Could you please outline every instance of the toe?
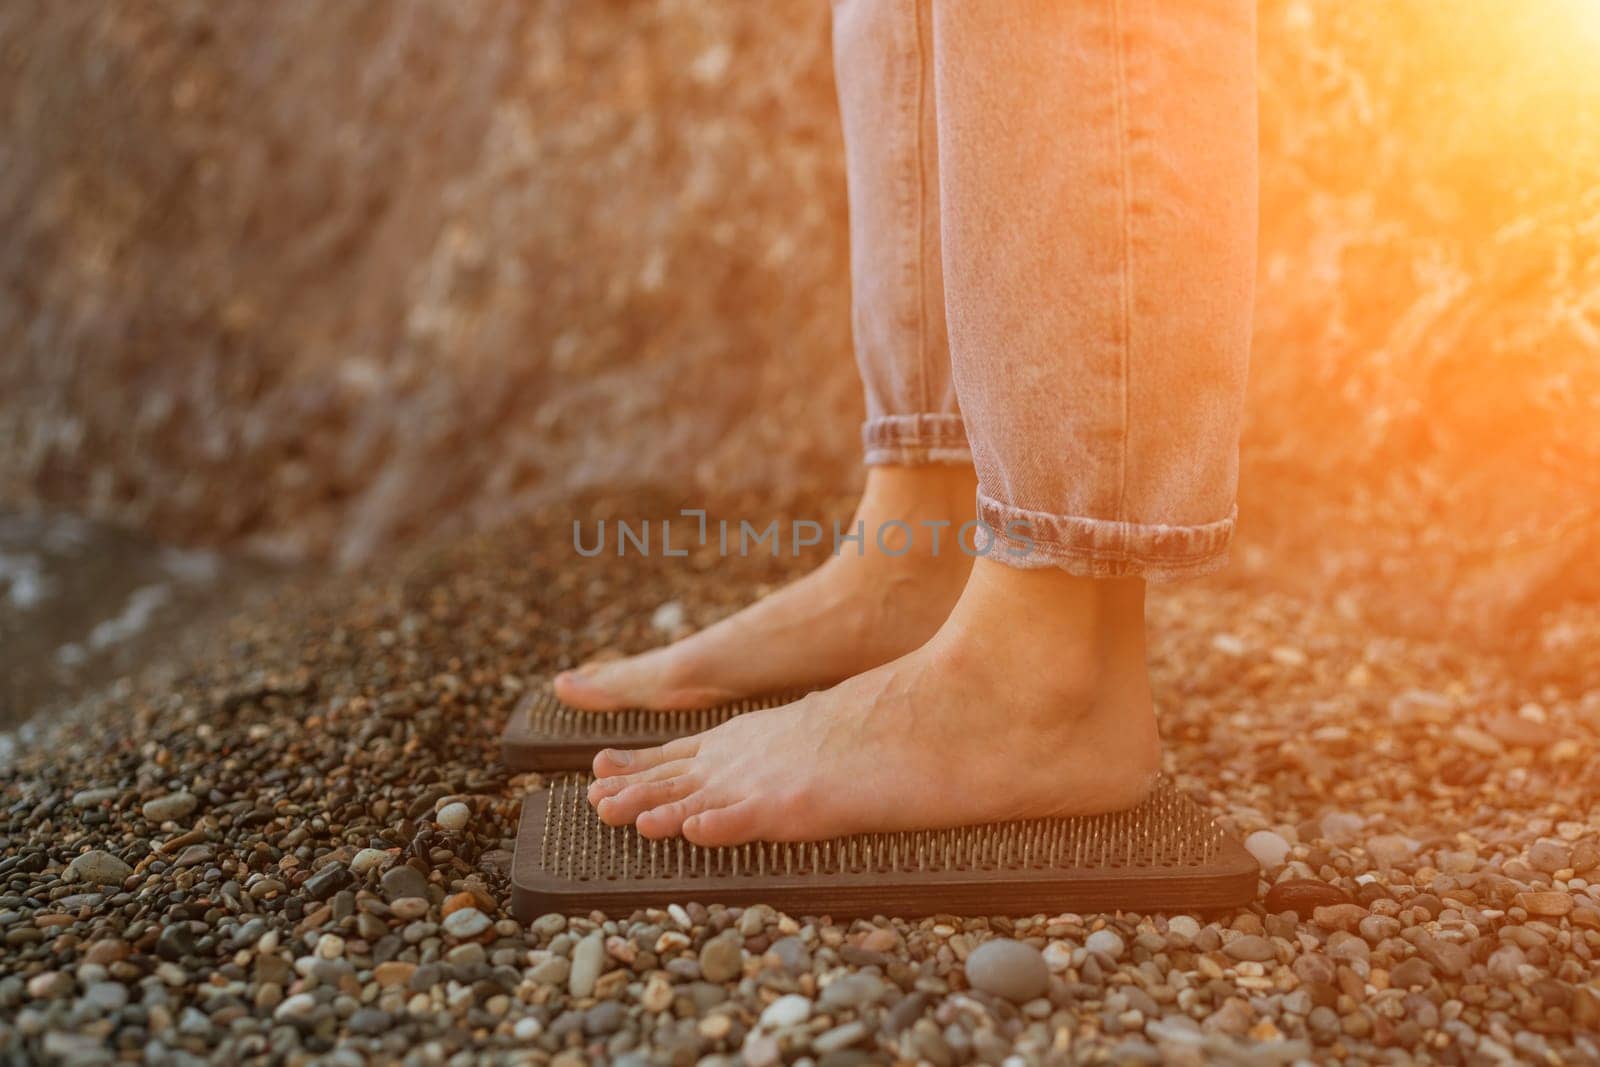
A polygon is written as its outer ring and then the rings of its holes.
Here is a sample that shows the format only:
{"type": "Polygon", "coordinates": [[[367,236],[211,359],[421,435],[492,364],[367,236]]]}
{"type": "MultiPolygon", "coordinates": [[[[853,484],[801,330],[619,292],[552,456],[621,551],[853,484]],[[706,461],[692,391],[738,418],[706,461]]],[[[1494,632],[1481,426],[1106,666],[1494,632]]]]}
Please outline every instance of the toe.
{"type": "Polygon", "coordinates": [[[553,680],[553,689],[558,700],[571,707],[591,711],[616,711],[628,706],[628,702],[609,682],[607,669],[608,664],[590,663],[573,670],[560,672],[553,680]]]}
{"type": "Polygon", "coordinates": [[[647,838],[665,838],[680,835],[684,821],[698,814],[708,806],[710,799],[702,787],[681,798],[643,812],[637,818],[635,824],[640,834],[647,838]]]}
{"type": "Polygon", "coordinates": [[[597,779],[588,786],[587,797],[591,805],[597,805],[604,799],[616,796],[630,787],[650,782],[655,782],[681,775],[690,767],[687,761],[675,760],[660,765],[643,772],[597,779]]]}
{"type": "Polygon", "coordinates": [[[606,749],[596,755],[593,765],[593,771],[598,778],[637,774],[672,760],[691,758],[698,750],[698,738],[679,738],[663,746],[636,750],[606,749]]]}
{"type": "Polygon", "coordinates": [[[680,775],[659,781],[638,783],[630,786],[614,796],[601,800],[596,809],[600,818],[609,825],[619,826],[633,823],[642,813],[660,808],[689,796],[698,785],[690,775],[680,775]]]}
{"type": "Polygon", "coordinates": [[[684,820],[682,830],[683,836],[693,844],[708,847],[715,847],[740,844],[759,838],[759,809],[755,801],[747,799],[729,806],[705,810],[684,820]]]}

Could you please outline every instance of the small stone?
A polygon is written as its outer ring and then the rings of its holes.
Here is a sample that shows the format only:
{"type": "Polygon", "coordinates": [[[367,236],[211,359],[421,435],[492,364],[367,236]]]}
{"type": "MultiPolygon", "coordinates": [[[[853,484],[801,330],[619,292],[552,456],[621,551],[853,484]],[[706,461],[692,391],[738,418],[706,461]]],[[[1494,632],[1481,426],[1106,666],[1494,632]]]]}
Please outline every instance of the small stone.
{"type": "Polygon", "coordinates": [[[1368,914],[1367,910],[1359,905],[1351,903],[1341,903],[1314,908],[1312,918],[1315,923],[1328,929],[1349,931],[1357,929],[1362,919],[1368,914]]]}
{"type": "Polygon", "coordinates": [[[347,868],[336,862],[327,864],[307,879],[302,888],[313,900],[325,900],[341,889],[353,883],[354,879],[347,868]]]}
{"type": "Polygon", "coordinates": [[[184,868],[208,865],[216,859],[216,847],[209,843],[198,843],[189,846],[180,853],[174,862],[175,867],[184,868]]]}
{"type": "Polygon", "coordinates": [[[592,995],[606,959],[603,934],[597,930],[580,940],[573,950],[568,981],[568,990],[571,996],[580,998],[592,995]]]}
{"type": "Polygon", "coordinates": [[[29,978],[26,988],[29,997],[35,999],[54,999],[68,996],[74,991],[76,984],[71,975],[57,971],[46,971],[29,978]]]}
{"type": "Polygon", "coordinates": [[[663,1012],[673,1004],[675,995],[670,981],[661,974],[651,975],[640,997],[640,1002],[646,1011],[653,1013],[663,1012]]]}
{"type": "Polygon", "coordinates": [[[592,1036],[602,1036],[612,1034],[621,1027],[626,1018],[626,1009],[620,1001],[606,1000],[595,1005],[584,1014],[583,1027],[585,1033],[592,1036]]]}
{"type": "Polygon", "coordinates": [[[1352,845],[1365,825],[1365,819],[1360,814],[1345,812],[1329,812],[1323,816],[1319,824],[1322,835],[1335,845],[1352,845]]]}
{"type": "Polygon", "coordinates": [[[366,1036],[376,1036],[387,1032],[392,1025],[392,1019],[388,1012],[372,1007],[364,1007],[355,1011],[344,1024],[351,1032],[366,1036]]]}
{"type": "Polygon", "coordinates": [[[83,790],[75,793],[71,799],[72,806],[81,809],[92,808],[117,798],[120,794],[120,790],[114,787],[103,787],[83,790]]]}
{"type": "Polygon", "coordinates": [[[371,870],[384,866],[390,858],[390,854],[383,850],[375,848],[364,848],[355,854],[350,863],[350,869],[356,876],[364,876],[371,870]]]}
{"type": "Polygon", "coordinates": [[[1313,879],[1288,879],[1273,886],[1265,897],[1265,909],[1270,915],[1293,911],[1303,919],[1311,917],[1316,908],[1348,902],[1349,896],[1343,889],[1325,882],[1313,879]]]}
{"type": "Polygon", "coordinates": [[[546,986],[557,987],[567,983],[571,968],[571,961],[565,957],[556,956],[545,960],[528,970],[528,978],[537,984],[546,986]]]}
{"type": "Polygon", "coordinates": [[[1457,977],[1464,973],[1471,962],[1471,955],[1468,949],[1462,945],[1433,938],[1426,938],[1419,943],[1418,951],[1438,971],[1449,977],[1457,977]]]}
{"type": "MultiPolygon", "coordinates": [[[[829,1008],[860,1008],[877,1002],[883,997],[885,990],[883,981],[871,973],[842,974],[828,983],[823,989],[819,999],[822,1004],[829,1008]]],[[[969,981],[971,961],[969,956],[969,981]]]]}
{"type": "Polygon", "coordinates": [[[133,874],[133,868],[114,854],[101,850],[92,850],[76,857],[68,867],[78,879],[97,885],[119,885],[133,874]]]}
{"type": "Polygon", "coordinates": [[[1269,870],[1281,866],[1286,860],[1290,851],[1290,845],[1284,838],[1274,832],[1266,830],[1259,830],[1248,835],[1244,842],[1245,848],[1255,857],[1262,867],[1269,870]]]}
{"type": "Polygon", "coordinates": [[[688,627],[686,609],[680,601],[672,600],[660,604],[651,615],[651,628],[671,637],[677,638],[688,627]]]}
{"type": "Polygon", "coordinates": [[[127,987],[116,981],[103,981],[90,984],[84,992],[83,1002],[102,1013],[117,1011],[128,1004],[129,996],[127,987]]]}
{"type": "Polygon", "coordinates": [[[1420,844],[1411,838],[1396,834],[1386,834],[1369,838],[1365,843],[1365,849],[1372,858],[1383,867],[1392,867],[1411,862],[1420,844]]]}
{"type": "Polygon", "coordinates": [[[897,931],[889,927],[875,927],[862,936],[858,946],[867,951],[885,953],[894,951],[900,943],[900,936],[897,931]]]}
{"type": "Polygon", "coordinates": [[[795,1026],[808,1020],[812,1012],[812,1002],[804,996],[797,994],[788,994],[777,999],[762,1012],[759,1020],[762,1027],[771,1030],[795,1026]]]}
{"type": "Polygon", "coordinates": [[[1168,923],[1168,934],[1177,938],[1183,943],[1190,943],[1199,935],[1201,927],[1199,922],[1193,917],[1186,915],[1178,915],[1171,918],[1168,923]]]}
{"type": "Polygon", "coordinates": [[[146,802],[141,809],[142,815],[151,822],[159,823],[183,819],[194,811],[198,805],[198,799],[192,794],[184,791],[169,794],[146,802]]]}
{"type": "Polygon", "coordinates": [[[454,911],[443,919],[442,927],[447,934],[459,939],[476,937],[492,927],[492,920],[481,911],[474,907],[467,907],[454,911]]]}
{"type": "Polygon", "coordinates": [[[1573,910],[1575,903],[1572,896],[1567,893],[1556,891],[1526,892],[1517,895],[1516,903],[1531,915],[1550,918],[1557,918],[1568,915],[1573,910]]]}
{"type": "Polygon", "coordinates": [[[283,1000],[273,1013],[275,1020],[290,1022],[308,1018],[316,1008],[317,1002],[315,996],[309,993],[298,993],[283,1000]]]}
{"type": "Polygon", "coordinates": [[[1239,997],[1228,997],[1219,1008],[1202,1021],[1202,1028],[1207,1031],[1233,1036],[1242,1036],[1248,1031],[1254,1020],[1254,1014],[1247,1002],[1239,997]]]}
{"type": "Polygon", "coordinates": [[[416,972],[417,964],[408,962],[395,960],[379,964],[373,970],[373,978],[380,988],[395,988],[405,986],[416,972]]]}
{"type": "Polygon", "coordinates": [[[451,895],[445,899],[441,906],[441,917],[446,917],[460,910],[479,907],[479,902],[476,896],[470,892],[460,892],[451,895]]]}
{"type": "Polygon", "coordinates": [[[702,976],[706,981],[720,983],[728,981],[741,975],[743,971],[742,948],[738,941],[727,937],[716,937],[706,943],[699,955],[699,960],[702,976]]]}
{"type": "Polygon", "coordinates": [[[471,816],[470,808],[463,802],[453,802],[442,807],[435,816],[435,820],[440,827],[450,833],[459,833],[466,828],[471,816]]]}
{"type": "Polygon", "coordinates": [[[1089,934],[1085,941],[1085,947],[1089,952],[1103,955],[1113,960],[1119,959],[1125,951],[1125,943],[1119,934],[1108,928],[1104,928],[1089,934]]]}
{"type": "Polygon", "coordinates": [[[385,897],[392,902],[397,899],[410,897],[427,899],[428,880],[415,868],[407,864],[399,864],[384,872],[381,882],[385,897]]]}
{"type": "Polygon", "coordinates": [[[835,1027],[815,1037],[812,1042],[812,1050],[823,1055],[842,1050],[856,1044],[868,1035],[867,1025],[858,1019],[835,1027]]]}
{"type": "Polygon", "coordinates": [[[195,949],[195,935],[186,922],[177,922],[164,927],[157,939],[155,949],[158,956],[167,961],[177,961],[193,953],[195,949]]]}
{"type": "Polygon", "coordinates": [[[1049,969],[1041,953],[1035,947],[1013,940],[1001,938],[986,941],[970,953],[965,963],[966,976],[972,987],[1020,1004],[1042,995],[1049,985],[1049,969]]]}
{"type": "Polygon", "coordinates": [[[1223,946],[1223,952],[1232,959],[1242,961],[1266,962],[1276,959],[1276,949],[1269,939],[1256,935],[1246,935],[1233,939],[1223,946]]]}
{"type": "Polygon", "coordinates": [[[1389,971],[1390,985],[1395,988],[1402,989],[1427,986],[1433,981],[1432,970],[1425,960],[1418,956],[1412,956],[1389,971]]]}
{"type": "Polygon", "coordinates": [[[768,950],[777,957],[785,971],[792,975],[797,975],[809,969],[811,962],[811,954],[804,941],[797,937],[792,936],[778,939],[768,950]]]}
{"type": "Polygon", "coordinates": [[[419,920],[429,912],[429,903],[426,898],[413,896],[394,899],[390,904],[390,909],[393,916],[405,921],[419,920]]]}

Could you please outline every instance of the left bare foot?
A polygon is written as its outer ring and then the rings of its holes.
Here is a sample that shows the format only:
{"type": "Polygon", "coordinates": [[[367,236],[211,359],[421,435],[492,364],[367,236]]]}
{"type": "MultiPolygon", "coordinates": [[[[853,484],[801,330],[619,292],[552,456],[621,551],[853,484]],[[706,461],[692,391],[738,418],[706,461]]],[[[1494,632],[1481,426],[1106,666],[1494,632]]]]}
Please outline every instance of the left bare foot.
{"type": "Polygon", "coordinates": [[[1147,794],[1159,769],[1159,741],[1148,689],[1143,626],[1143,582],[1077,578],[1056,570],[1019,570],[981,559],[947,624],[921,649],[794,704],[741,716],[704,733],[648,750],[601,752],[589,796],[603,821],[617,826],[632,823],[648,838],[681,835],[700,845],[723,845],[755,840],[812,840],[859,832],[941,828],[981,822],[1108,811],[1133,806],[1147,794]]]}

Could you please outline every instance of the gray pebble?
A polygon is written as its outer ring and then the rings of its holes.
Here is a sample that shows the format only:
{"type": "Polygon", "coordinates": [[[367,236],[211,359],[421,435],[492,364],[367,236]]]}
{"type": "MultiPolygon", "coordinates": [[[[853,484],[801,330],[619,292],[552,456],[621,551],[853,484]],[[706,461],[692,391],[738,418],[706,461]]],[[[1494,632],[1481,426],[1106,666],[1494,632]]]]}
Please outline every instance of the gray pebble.
{"type": "Polygon", "coordinates": [[[182,791],[173,793],[147,801],[141,809],[143,815],[147,820],[157,823],[182,819],[192,813],[198,805],[198,799],[190,792],[182,791]]]}
{"type": "Polygon", "coordinates": [[[80,880],[99,885],[119,885],[134,873],[132,867],[115,855],[102,850],[91,850],[75,858],[68,867],[80,880]]]}
{"type": "Polygon", "coordinates": [[[1049,986],[1049,972],[1041,953],[1030,945],[1004,938],[986,941],[968,956],[965,966],[968,981],[973,987],[1019,1004],[1042,995],[1049,986]]]}

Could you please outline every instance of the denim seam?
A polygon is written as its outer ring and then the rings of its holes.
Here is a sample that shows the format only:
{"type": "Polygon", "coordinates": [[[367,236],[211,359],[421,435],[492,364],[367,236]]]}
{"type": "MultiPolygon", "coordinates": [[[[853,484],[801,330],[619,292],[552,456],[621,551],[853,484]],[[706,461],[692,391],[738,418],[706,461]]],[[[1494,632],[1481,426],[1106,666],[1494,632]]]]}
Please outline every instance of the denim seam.
{"type": "Polygon", "coordinates": [[[1227,550],[1237,519],[1236,505],[1225,518],[1209,523],[1190,525],[1146,524],[1044,513],[1005,504],[980,492],[977,501],[977,515],[995,531],[995,536],[1010,545],[1023,548],[1023,541],[1030,542],[1029,550],[1048,558],[1115,564],[1131,564],[1141,571],[1175,571],[1195,567],[1221,556],[1227,550]],[[1008,527],[1019,521],[1026,526],[1027,538],[1020,539],[1007,533],[1008,527]],[[1108,536],[1106,544],[1094,544],[1098,536],[1108,536]]]}
{"type": "Polygon", "coordinates": [[[932,463],[972,463],[971,454],[962,417],[957,413],[934,412],[870,418],[862,425],[862,435],[867,464],[902,463],[909,464],[932,463]]]}
{"type": "Polygon", "coordinates": [[[1127,484],[1131,347],[1132,225],[1132,200],[1128,127],[1128,99],[1121,0],[1112,0],[1112,45],[1115,56],[1115,95],[1120,176],[1121,211],[1121,284],[1119,296],[1120,334],[1119,372],[1120,384],[1120,440],[1117,501],[1114,513],[1120,521],[1125,519],[1127,484]]]}
{"type": "Polygon", "coordinates": [[[916,63],[915,80],[916,97],[915,120],[915,139],[917,250],[917,300],[918,314],[917,337],[918,363],[918,407],[922,412],[931,408],[928,395],[928,328],[926,244],[926,193],[925,164],[926,140],[924,131],[927,59],[923,41],[923,0],[912,0],[916,63]]]}

